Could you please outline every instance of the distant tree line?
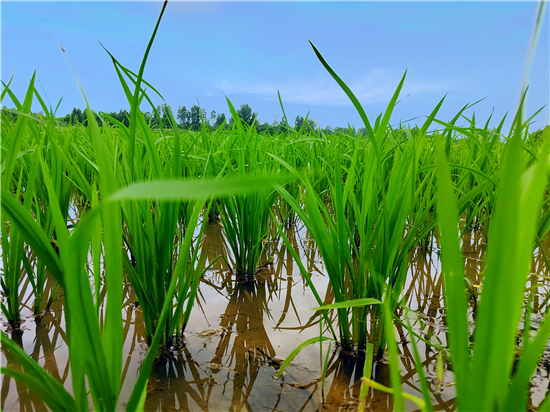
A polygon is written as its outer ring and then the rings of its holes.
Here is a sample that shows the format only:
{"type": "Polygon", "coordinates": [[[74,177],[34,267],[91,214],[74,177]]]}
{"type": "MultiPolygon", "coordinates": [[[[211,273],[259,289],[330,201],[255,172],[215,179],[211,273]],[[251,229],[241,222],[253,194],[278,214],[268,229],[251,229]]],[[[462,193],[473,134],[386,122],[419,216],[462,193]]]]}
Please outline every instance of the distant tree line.
{"type": "MultiPolygon", "coordinates": [[[[171,107],[167,104],[161,104],[152,112],[144,112],[145,119],[153,129],[172,129],[170,118],[173,115],[179,129],[195,131],[205,128],[209,130],[216,130],[220,128],[231,128],[235,120],[231,117],[227,118],[225,113],[217,113],[213,109],[208,116],[205,109],[195,104],[189,109],[181,105],[174,114],[171,107]]],[[[350,133],[354,135],[366,135],[366,128],[361,128],[356,130],[350,126],[346,128],[326,126],[325,128],[320,128],[318,123],[313,119],[297,115],[292,126],[288,125],[285,118],[278,120],[277,116],[270,125],[266,120],[263,124],[259,122],[257,113],[252,110],[248,104],[243,104],[236,112],[240,120],[250,127],[254,127],[257,132],[275,134],[290,130],[303,130],[310,133],[317,133],[321,132],[328,135],[336,133],[350,133]]],[[[114,125],[120,125],[129,126],[131,113],[124,108],[116,112],[93,112],[96,121],[100,124],[104,122],[114,125]]],[[[88,122],[86,111],[74,107],[70,114],[56,119],[62,123],[69,125],[81,124],[86,126],[88,122]]],[[[2,110],[2,121],[16,121],[18,116],[15,109],[9,109],[3,105],[2,110]]],[[[544,132],[549,133],[550,126],[545,126],[545,128],[531,132],[529,137],[536,140],[540,139],[544,132]]],[[[408,129],[413,136],[419,132],[418,127],[408,129]]],[[[43,112],[31,113],[36,118],[44,116],[43,112]]],[[[406,133],[403,131],[403,138],[406,139],[406,133]]]]}
{"type": "MultiPolygon", "coordinates": [[[[190,107],[180,106],[175,113],[169,105],[165,103],[157,106],[153,112],[144,112],[145,119],[152,128],[172,129],[170,118],[172,114],[179,128],[187,130],[196,131],[205,128],[209,130],[216,130],[220,128],[228,128],[232,127],[234,120],[232,116],[226,117],[226,113],[217,113],[213,109],[208,116],[205,109],[196,104],[190,107]]],[[[317,121],[299,115],[295,117],[293,127],[288,125],[285,118],[280,120],[276,117],[270,125],[267,121],[260,122],[257,115],[248,104],[244,104],[236,111],[239,118],[244,124],[255,128],[258,132],[277,133],[291,129],[298,130],[302,129],[311,133],[323,132],[329,134],[340,132],[348,132],[348,128],[333,127],[329,126],[321,129],[317,121]]],[[[121,109],[117,112],[107,112],[93,113],[99,123],[105,122],[115,125],[121,125],[129,126],[131,112],[125,109],[121,109]]],[[[59,120],[68,125],[82,124],[86,126],[88,121],[86,111],[74,107],[71,112],[59,120]]]]}

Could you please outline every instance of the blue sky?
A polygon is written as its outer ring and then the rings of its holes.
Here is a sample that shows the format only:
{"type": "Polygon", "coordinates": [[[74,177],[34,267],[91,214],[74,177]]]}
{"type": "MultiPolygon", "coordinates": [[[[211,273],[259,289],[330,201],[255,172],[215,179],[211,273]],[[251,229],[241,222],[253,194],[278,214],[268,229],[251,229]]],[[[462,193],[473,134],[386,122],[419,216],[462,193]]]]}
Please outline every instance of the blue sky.
{"type": "MultiPolygon", "coordinates": [[[[225,96],[237,107],[246,103],[258,114],[261,122],[282,118],[277,95],[279,89],[291,125],[296,116],[308,114],[322,125],[362,127],[360,118],[346,96],[318,61],[307,40],[311,40],[333,68],[355,93],[372,121],[383,111],[406,69],[408,73],[392,122],[428,115],[443,96],[448,94],[437,118],[449,121],[465,104],[486,98],[474,107],[476,119],[484,123],[494,110],[492,125],[496,125],[506,112],[515,112],[526,51],[532,31],[537,2],[372,2],[169,2],[147,64],[144,76],[174,109],[184,105],[188,108],[199,101],[205,110],[229,113],[225,96]]],[[[53,106],[64,97],[57,114],[63,115],[84,104],[64,57],[57,45],[55,30],[94,110],[113,111],[129,107],[111,62],[98,40],[125,66],[136,72],[161,8],[162,2],[1,2],[1,79],[6,83],[13,73],[12,91],[22,100],[33,70],[53,106]]],[[[527,111],[531,113],[549,103],[549,23],[548,8],[531,72],[527,111]]],[[[547,107],[537,118],[535,128],[550,123],[547,107]]],[[[2,103],[13,107],[9,100],[2,103]]]]}

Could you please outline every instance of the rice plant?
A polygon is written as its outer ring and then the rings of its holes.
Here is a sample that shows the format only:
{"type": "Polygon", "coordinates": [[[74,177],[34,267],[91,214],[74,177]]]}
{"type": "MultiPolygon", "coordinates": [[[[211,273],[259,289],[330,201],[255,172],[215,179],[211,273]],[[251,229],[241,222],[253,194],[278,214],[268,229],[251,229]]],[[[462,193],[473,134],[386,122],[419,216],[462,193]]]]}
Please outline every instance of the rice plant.
{"type": "MultiPolygon", "coordinates": [[[[260,258],[263,246],[268,234],[268,224],[271,214],[271,209],[275,202],[276,192],[270,188],[244,196],[228,197],[221,202],[221,219],[227,240],[235,258],[235,273],[244,278],[251,278],[259,268],[260,258]]],[[[232,104],[227,100],[234,119],[233,136],[237,145],[237,157],[233,173],[237,175],[275,173],[271,165],[266,166],[265,160],[270,158],[259,150],[257,143],[259,139],[255,134],[252,127],[248,127],[240,119],[232,104]]]]}

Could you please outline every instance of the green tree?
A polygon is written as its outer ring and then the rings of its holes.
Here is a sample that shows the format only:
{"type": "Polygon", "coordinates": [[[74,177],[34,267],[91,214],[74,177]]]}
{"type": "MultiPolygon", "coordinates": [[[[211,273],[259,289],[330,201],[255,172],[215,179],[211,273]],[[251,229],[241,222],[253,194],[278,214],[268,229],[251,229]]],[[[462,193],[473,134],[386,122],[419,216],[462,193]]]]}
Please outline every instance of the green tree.
{"type": "Polygon", "coordinates": [[[156,111],[154,110],[151,116],[151,118],[150,122],[151,128],[159,128],[162,124],[162,108],[159,104],[156,108],[156,111]]]}
{"type": "Polygon", "coordinates": [[[177,119],[182,128],[187,129],[189,129],[190,125],[190,112],[188,111],[187,110],[185,106],[180,106],[177,111],[177,119]]]}
{"type": "Polygon", "coordinates": [[[130,113],[125,109],[121,109],[118,113],[116,112],[107,112],[106,114],[110,116],[123,124],[128,127],[130,122],[130,113]]]}
{"type": "Polygon", "coordinates": [[[254,113],[248,104],[243,104],[237,112],[238,115],[241,120],[249,125],[251,125],[256,117],[258,113],[254,113]]]}
{"type": "Polygon", "coordinates": [[[131,113],[129,112],[125,109],[121,109],[118,114],[118,118],[117,120],[121,121],[125,126],[129,127],[130,125],[130,123],[131,113]]]}
{"type": "MultiPolygon", "coordinates": [[[[237,114],[243,123],[245,123],[249,125],[252,125],[254,121],[257,116],[257,113],[254,113],[248,104],[244,104],[240,106],[239,110],[237,110],[237,114]]],[[[233,118],[231,118],[229,122],[229,124],[233,124],[233,118]]]]}
{"type": "MultiPolygon", "coordinates": [[[[150,112],[143,112],[143,114],[147,123],[150,124],[151,124],[152,118],[152,116],[150,112]]],[[[128,114],[128,119],[130,118],[130,114],[128,114]]]]}
{"type": "Polygon", "coordinates": [[[297,114],[295,121],[295,129],[299,131],[301,129],[304,122],[304,118],[302,116],[298,115],[297,114]]]}
{"type": "Polygon", "coordinates": [[[308,131],[313,132],[315,132],[319,127],[319,126],[318,122],[314,119],[307,118],[306,127],[308,131]]]}
{"type": "MultiPolygon", "coordinates": [[[[11,121],[15,123],[17,119],[17,114],[15,114],[9,111],[9,109],[4,105],[2,108],[2,121],[6,121],[7,120],[11,121]]],[[[15,108],[11,109],[14,110],[15,110],[15,108]]]]}
{"type": "Polygon", "coordinates": [[[67,123],[68,123],[72,124],[70,125],[74,125],[77,123],[83,123],[85,119],[85,114],[82,113],[81,109],[74,107],[70,114],[65,117],[67,118],[68,116],[67,123]]]}
{"type": "Polygon", "coordinates": [[[213,124],[214,129],[216,129],[223,125],[226,120],[225,112],[217,115],[214,125],[213,124]]]}
{"type": "Polygon", "coordinates": [[[266,120],[263,124],[258,125],[257,128],[258,133],[267,133],[271,135],[273,135],[273,129],[266,120]]]}
{"type": "Polygon", "coordinates": [[[315,132],[319,126],[317,122],[313,119],[308,118],[304,119],[303,117],[298,115],[295,120],[295,129],[300,130],[303,126],[306,131],[311,132],[315,132]]]}
{"type": "MultiPolygon", "coordinates": [[[[164,103],[161,105],[162,115],[162,123],[164,128],[170,128],[171,130],[171,126],[169,118],[172,116],[173,112],[172,108],[168,104],[164,103]]],[[[161,113],[159,110],[159,114],[161,113]]]]}
{"type": "MultiPolygon", "coordinates": [[[[96,123],[100,125],[103,123],[101,119],[98,114],[94,111],[92,111],[92,113],[95,119],[96,123]]],[[[85,126],[89,125],[88,124],[88,116],[86,112],[82,112],[83,119],[82,120],[82,124],[85,126]]]]}
{"type": "Polygon", "coordinates": [[[190,129],[193,130],[197,130],[201,129],[202,125],[202,123],[201,116],[204,120],[206,124],[207,120],[206,115],[206,110],[201,108],[197,105],[193,105],[190,110],[190,114],[189,118],[190,122],[190,129]]]}

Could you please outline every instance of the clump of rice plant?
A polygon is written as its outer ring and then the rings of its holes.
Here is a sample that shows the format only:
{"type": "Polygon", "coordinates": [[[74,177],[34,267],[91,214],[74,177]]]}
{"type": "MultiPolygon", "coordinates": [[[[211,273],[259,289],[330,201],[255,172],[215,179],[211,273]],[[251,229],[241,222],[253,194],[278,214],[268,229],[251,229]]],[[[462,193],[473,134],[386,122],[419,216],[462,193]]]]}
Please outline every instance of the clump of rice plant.
{"type": "MultiPolygon", "coordinates": [[[[271,211],[276,199],[276,192],[270,188],[243,196],[238,196],[226,198],[221,202],[221,219],[227,240],[235,260],[235,271],[237,275],[246,278],[251,278],[259,268],[261,253],[268,234],[271,211]]],[[[240,119],[232,104],[227,100],[234,119],[233,137],[236,141],[238,150],[234,174],[240,175],[274,172],[265,165],[265,160],[270,158],[251,143],[259,140],[252,127],[247,127],[240,119]]]]}
{"type": "MultiPolygon", "coordinates": [[[[18,116],[14,122],[7,118],[7,114],[2,111],[2,133],[3,139],[2,152],[2,187],[21,199],[25,209],[32,212],[36,217],[38,224],[45,230],[47,238],[57,247],[57,241],[50,209],[53,198],[49,196],[44,183],[43,173],[48,173],[55,190],[63,221],[67,221],[70,199],[73,187],[73,182],[65,178],[70,167],[63,152],[68,146],[68,140],[56,133],[55,118],[34,87],[36,73],[33,73],[23,104],[19,102],[10,89],[8,82],[2,93],[2,97],[7,93],[16,105],[18,116]],[[35,95],[46,115],[38,117],[30,112],[34,95],[35,95]],[[41,166],[42,162],[47,165],[45,172],[41,166]]],[[[2,304],[2,310],[12,328],[17,328],[20,322],[19,307],[19,281],[24,273],[29,280],[35,297],[33,308],[34,314],[38,317],[51,304],[56,289],[48,296],[43,296],[46,277],[46,267],[43,261],[37,259],[34,269],[24,249],[24,245],[18,228],[10,223],[2,211],[2,243],[5,252],[2,257],[5,272],[2,278],[2,290],[6,297],[6,305],[2,304]],[[43,308],[43,297],[48,301],[43,308]]]]}
{"type": "MultiPolygon", "coordinates": [[[[391,308],[395,310],[407,269],[407,253],[425,233],[425,226],[432,204],[433,172],[425,174],[424,179],[419,181],[417,174],[421,143],[442,102],[436,108],[423,126],[419,137],[414,138],[408,133],[406,141],[396,141],[389,130],[388,124],[405,78],[404,75],[383,116],[379,118],[373,128],[359,103],[351,91],[326,62],[316,48],[312,45],[317,56],[324,66],[346,92],[356,107],[365,123],[367,136],[348,136],[351,146],[349,157],[336,154],[333,158],[331,175],[325,174],[329,190],[321,192],[315,188],[308,176],[302,174],[282,159],[276,158],[279,162],[301,178],[304,186],[301,196],[303,208],[284,187],[278,187],[278,191],[304,223],[319,247],[334,292],[336,304],[359,299],[382,299],[387,288],[389,284],[395,292],[384,297],[391,300],[391,308]]],[[[368,309],[360,306],[346,307],[338,307],[339,343],[347,349],[365,349],[369,338],[380,352],[385,348],[384,329],[377,325],[383,314],[376,308],[372,309],[371,324],[367,325],[368,309]]],[[[304,276],[308,277],[307,271],[303,270],[304,276]]]]}

